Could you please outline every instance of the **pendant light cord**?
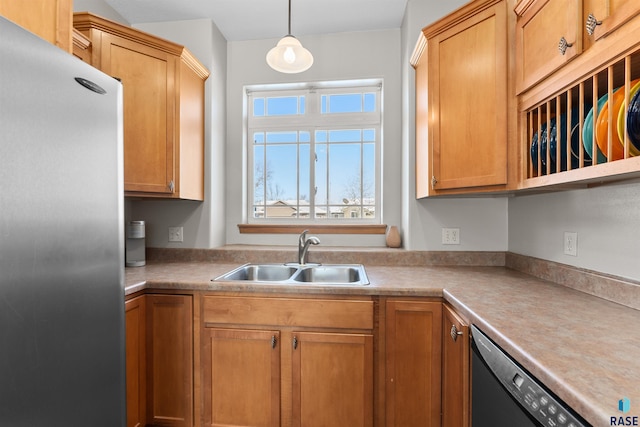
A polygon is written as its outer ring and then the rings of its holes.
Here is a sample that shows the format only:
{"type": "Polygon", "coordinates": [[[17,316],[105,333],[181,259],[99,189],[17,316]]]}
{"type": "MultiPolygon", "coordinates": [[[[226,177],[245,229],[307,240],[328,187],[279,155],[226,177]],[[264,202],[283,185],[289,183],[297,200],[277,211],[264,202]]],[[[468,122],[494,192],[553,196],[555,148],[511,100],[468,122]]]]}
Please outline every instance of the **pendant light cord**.
{"type": "Polygon", "coordinates": [[[289,0],[288,19],[288,35],[292,35],[291,30],[291,0],[289,0]]]}

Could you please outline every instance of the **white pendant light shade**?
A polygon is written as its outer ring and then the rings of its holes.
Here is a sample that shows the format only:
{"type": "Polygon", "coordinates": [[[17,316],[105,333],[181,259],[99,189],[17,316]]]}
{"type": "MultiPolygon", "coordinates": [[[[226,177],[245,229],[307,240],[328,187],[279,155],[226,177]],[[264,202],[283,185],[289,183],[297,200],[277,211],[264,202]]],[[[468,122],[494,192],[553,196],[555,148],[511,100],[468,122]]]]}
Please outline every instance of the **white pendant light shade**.
{"type": "Polygon", "coordinates": [[[313,63],[313,55],[305,48],[301,44],[293,35],[288,35],[279,40],[276,46],[267,53],[266,59],[269,66],[277,71],[285,73],[297,73],[305,71],[311,67],[313,63]]]}
{"type": "Polygon", "coordinates": [[[285,73],[299,73],[305,71],[311,67],[313,63],[313,57],[311,53],[301,45],[301,44],[291,33],[291,0],[288,0],[288,31],[287,35],[280,39],[276,46],[267,53],[266,59],[269,66],[277,71],[285,73]]]}

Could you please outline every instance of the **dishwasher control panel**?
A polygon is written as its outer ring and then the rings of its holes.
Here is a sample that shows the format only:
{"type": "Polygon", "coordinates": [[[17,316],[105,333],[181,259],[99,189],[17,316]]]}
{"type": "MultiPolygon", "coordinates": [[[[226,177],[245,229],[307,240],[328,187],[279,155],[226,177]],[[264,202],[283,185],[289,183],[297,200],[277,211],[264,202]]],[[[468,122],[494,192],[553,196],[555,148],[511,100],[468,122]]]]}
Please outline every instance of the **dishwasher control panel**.
{"type": "Polygon", "coordinates": [[[576,414],[571,411],[565,404],[523,368],[474,325],[471,325],[471,331],[475,348],[494,375],[503,386],[524,409],[543,426],[550,427],[585,427],[590,426],[576,414]]]}

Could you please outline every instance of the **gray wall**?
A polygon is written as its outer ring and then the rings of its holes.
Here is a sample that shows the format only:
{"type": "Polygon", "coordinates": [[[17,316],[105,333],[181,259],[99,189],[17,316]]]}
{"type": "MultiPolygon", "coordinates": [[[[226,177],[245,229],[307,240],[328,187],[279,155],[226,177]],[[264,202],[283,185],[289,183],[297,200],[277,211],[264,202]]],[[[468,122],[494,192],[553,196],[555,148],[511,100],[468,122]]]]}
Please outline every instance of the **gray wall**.
{"type": "MultiPolygon", "coordinates": [[[[240,234],[236,225],[245,221],[246,212],[243,181],[246,164],[246,149],[243,134],[244,119],[243,108],[243,88],[247,85],[366,78],[384,78],[383,152],[384,171],[383,192],[384,196],[383,219],[390,224],[399,224],[401,219],[401,131],[400,127],[401,117],[400,33],[399,29],[378,31],[343,33],[300,37],[300,42],[314,54],[314,65],[308,71],[298,74],[288,75],[274,71],[266,64],[265,55],[277,43],[278,39],[229,42],[228,70],[227,135],[227,207],[227,243],[296,244],[298,238],[293,235],[268,235],[240,234]],[[372,49],[375,45],[375,55],[372,49]]],[[[384,236],[325,235],[321,238],[323,245],[364,245],[384,246],[384,236]]]]}
{"type": "Polygon", "coordinates": [[[513,252],[571,265],[640,281],[640,179],[632,182],[613,184],[593,188],[515,197],[509,200],[509,250],[513,252]],[[564,232],[578,232],[577,247],[577,256],[564,255],[563,250],[564,232]]]}

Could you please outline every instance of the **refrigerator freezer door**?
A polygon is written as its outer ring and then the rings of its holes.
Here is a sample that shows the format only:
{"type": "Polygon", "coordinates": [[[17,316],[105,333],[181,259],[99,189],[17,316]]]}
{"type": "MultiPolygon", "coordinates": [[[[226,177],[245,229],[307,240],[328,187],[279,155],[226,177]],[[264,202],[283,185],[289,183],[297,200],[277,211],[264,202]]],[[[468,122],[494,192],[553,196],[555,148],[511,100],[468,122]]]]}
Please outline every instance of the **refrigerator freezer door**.
{"type": "Polygon", "coordinates": [[[123,206],[122,143],[122,87],[117,81],[6,20],[0,18],[0,426],[125,426],[123,206]],[[80,84],[75,78],[84,79],[103,89],[105,93],[96,92],[80,84]]]}

